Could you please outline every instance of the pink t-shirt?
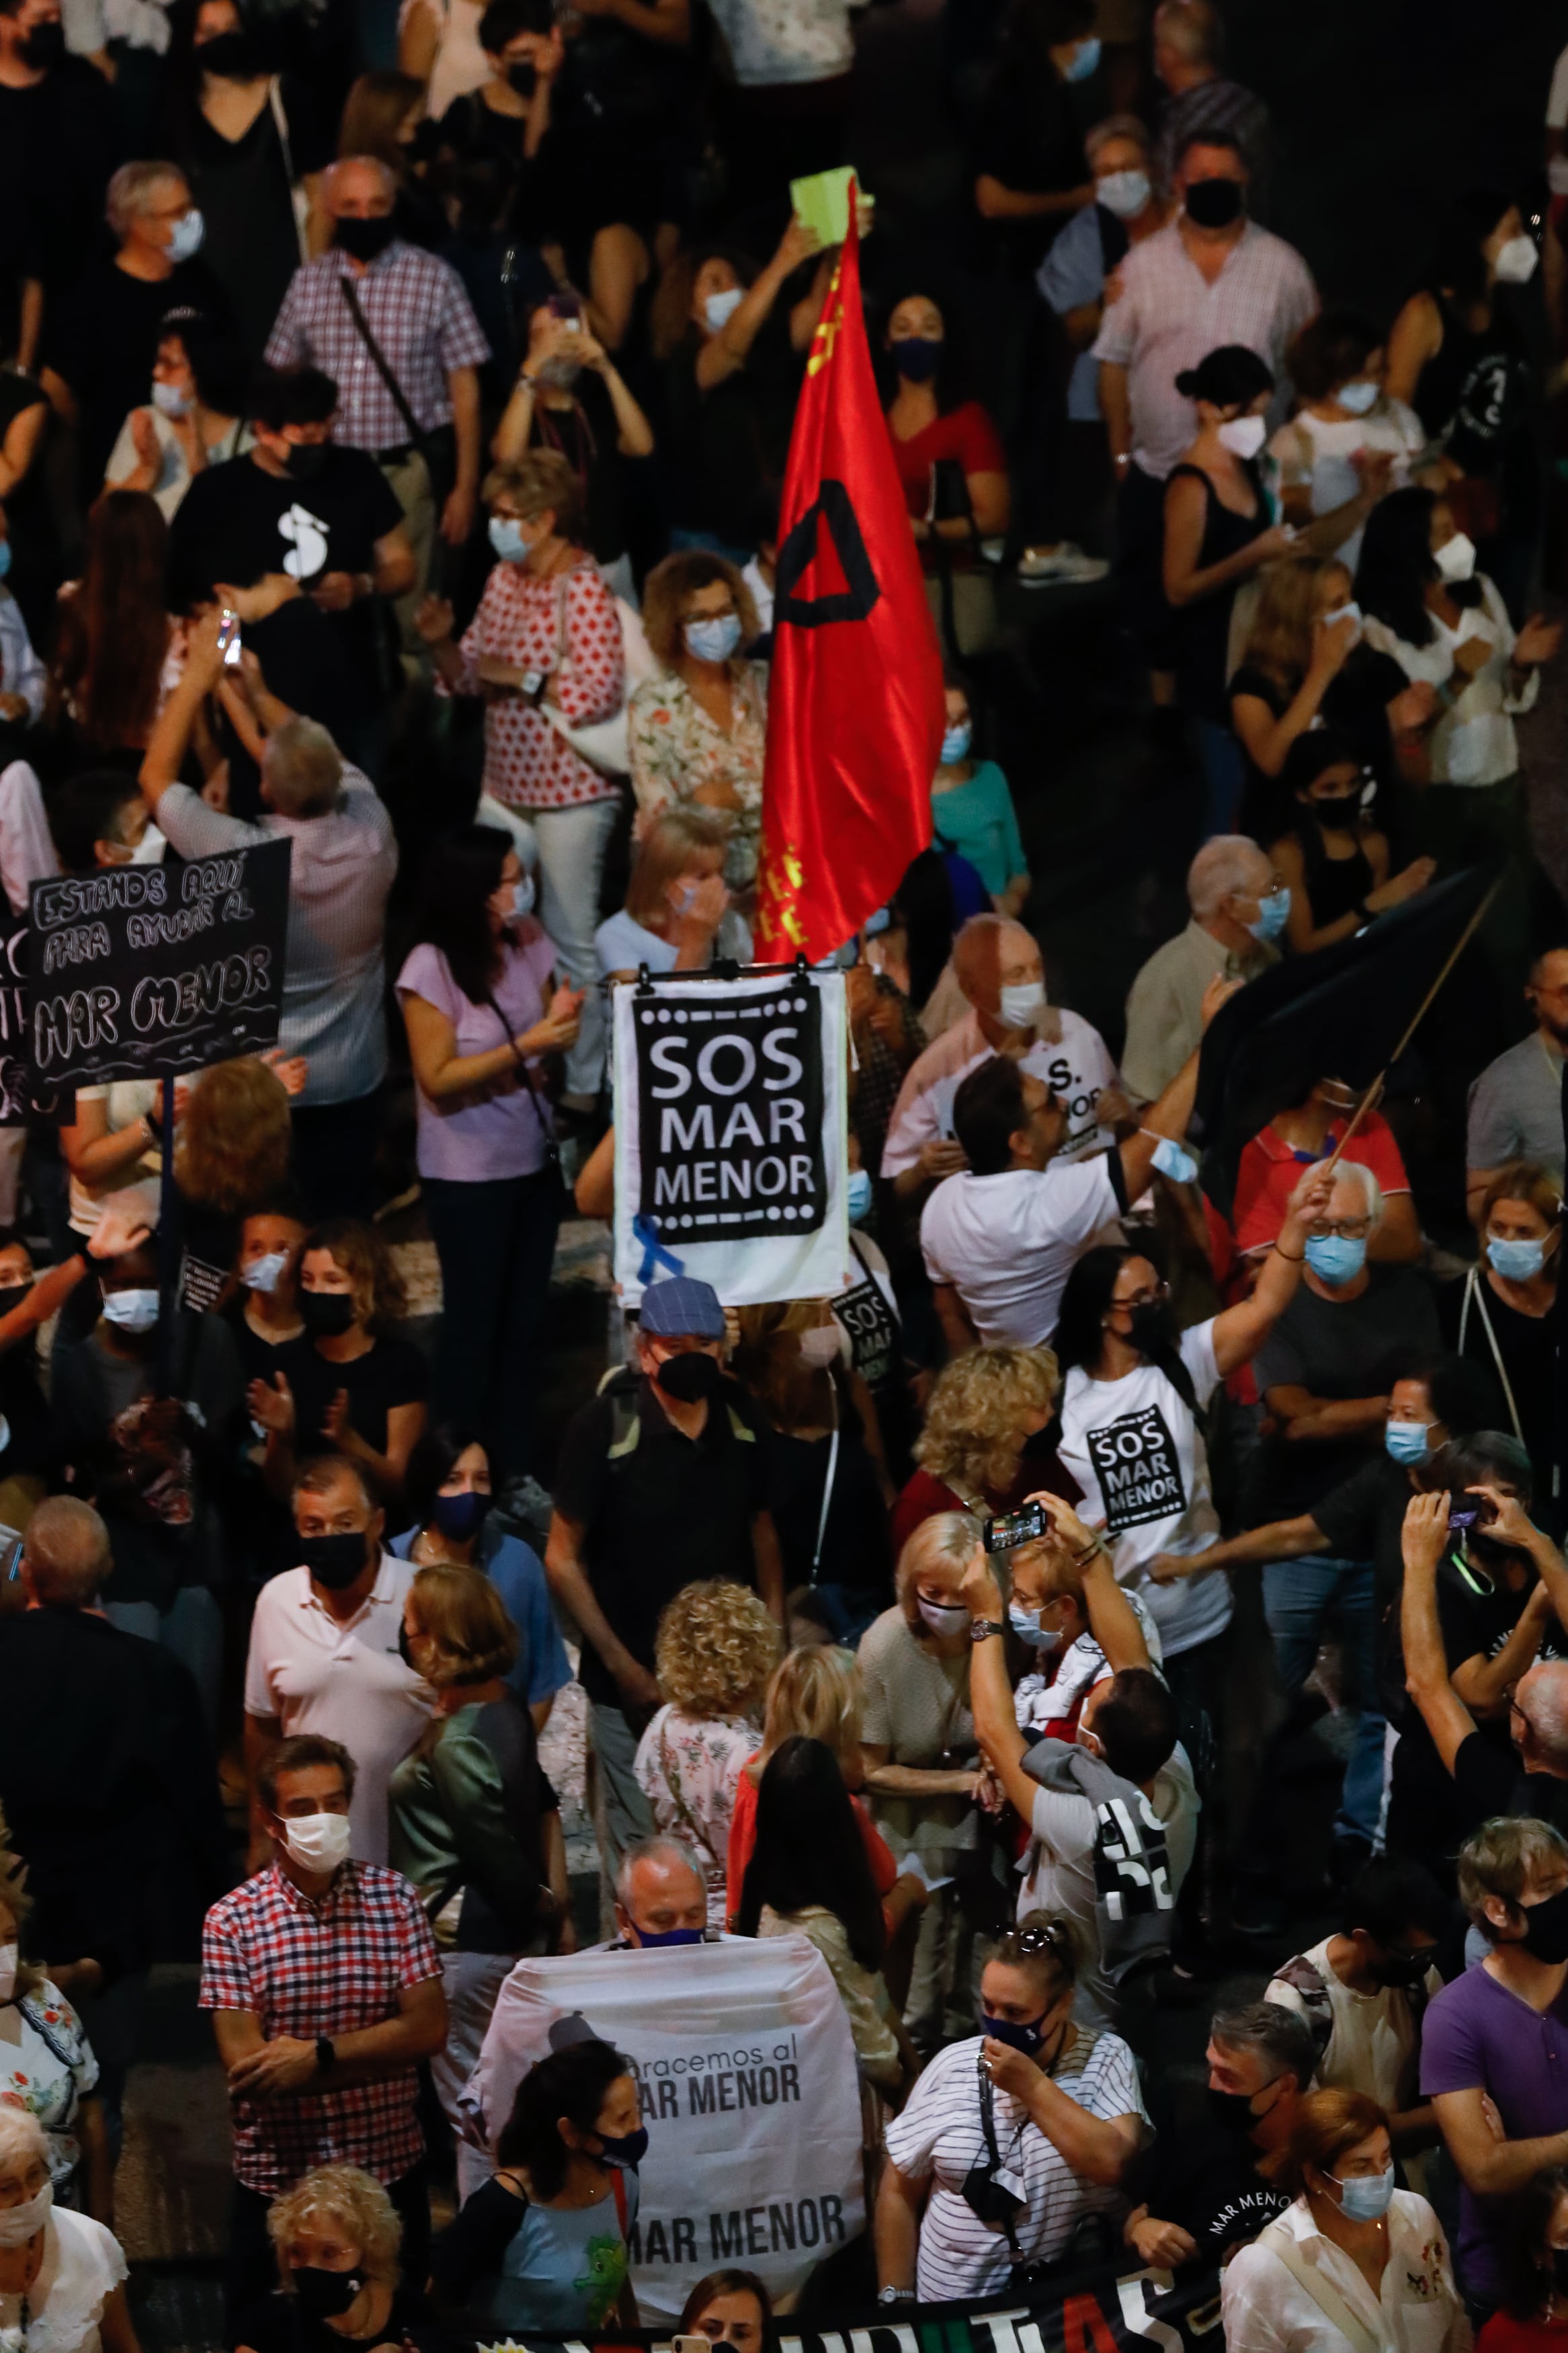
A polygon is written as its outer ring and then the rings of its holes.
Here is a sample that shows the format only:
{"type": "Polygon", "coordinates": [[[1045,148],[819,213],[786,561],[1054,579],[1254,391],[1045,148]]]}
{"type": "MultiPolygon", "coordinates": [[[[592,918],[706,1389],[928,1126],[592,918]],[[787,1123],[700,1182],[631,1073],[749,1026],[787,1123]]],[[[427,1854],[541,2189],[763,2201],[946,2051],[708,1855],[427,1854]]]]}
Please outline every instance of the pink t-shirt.
{"type": "MultiPolygon", "coordinates": [[[[537,1107],[514,1072],[474,1092],[434,1103],[417,1088],[417,1165],[422,1177],[477,1183],[531,1174],[544,1165],[545,1141],[542,1122],[550,1113],[542,1097],[537,1107]]],[[[475,1004],[458,987],[442,951],[426,942],[413,949],[396,981],[397,996],[417,995],[448,1018],[456,1032],[455,1050],[459,1057],[488,1052],[502,1042],[502,1027],[489,1003],[475,1004]]],[[[520,923],[492,994],[506,1021],[506,1036],[515,1037],[536,1024],[545,1010],[544,988],[557,959],[553,944],[531,917],[520,923]]]]}

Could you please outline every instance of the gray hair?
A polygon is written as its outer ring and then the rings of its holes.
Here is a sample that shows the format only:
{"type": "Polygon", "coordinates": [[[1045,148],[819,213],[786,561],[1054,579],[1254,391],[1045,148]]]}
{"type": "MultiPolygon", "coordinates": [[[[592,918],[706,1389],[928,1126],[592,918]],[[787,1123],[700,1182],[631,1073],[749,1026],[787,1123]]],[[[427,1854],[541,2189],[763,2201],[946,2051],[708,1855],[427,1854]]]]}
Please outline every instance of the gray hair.
{"type": "Polygon", "coordinates": [[[1531,1667],[1520,1680],[1515,1694],[1515,1703],[1527,1722],[1537,1751],[1555,1765],[1568,1767],[1568,1661],[1542,1661],[1531,1667]]]}
{"type": "MultiPolygon", "coordinates": [[[[1225,55],[1225,28],[1218,10],[1206,0],[1163,0],[1153,15],[1154,42],[1164,45],[1189,64],[1219,66],[1225,55]]],[[[1232,144],[1231,140],[1222,138],[1219,143],[1232,144]]]]}
{"type": "Polygon", "coordinates": [[[1381,1186],[1373,1172],[1362,1163],[1342,1159],[1335,1166],[1332,1181],[1336,1187],[1342,1181],[1356,1185],[1362,1192],[1366,1213],[1373,1231],[1380,1226],[1384,1218],[1384,1198],[1381,1186]]]}
{"type": "Polygon", "coordinates": [[[305,716],[293,716],[268,737],[262,752],[261,773],[268,803],[280,816],[306,818],[325,814],[335,806],[341,789],[343,762],[331,733],[319,723],[305,716]]]}
{"type": "Polygon", "coordinates": [[[370,171],[378,177],[384,192],[389,198],[395,199],[397,189],[396,178],[390,166],[379,157],[366,154],[358,154],[340,158],[328,165],[323,174],[324,190],[329,201],[333,197],[339,179],[344,170],[358,165],[370,171]]]}
{"type": "Polygon", "coordinates": [[[1195,855],[1187,871],[1186,891],[1192,914],[1200,921],[1218,911],[1225,899],[1235,892],[1246,895],[1259,862],[1267,869],[1270,864],[1260,846],[1248,836],[1218,835],[1206,841],[1195,855]]]}
{"type": "Polygon", "coordinates": [[[108,183],[105,209],[107,222],[116,237],[123,238],[132,219],[147,209],[147,201],[155,187],[174,181],[188,186],[184,170],[174,161],[145,159],[124,164],[115,171],[108,183]]]}
{"type": "Polygon", "coordinates": [[[79,1498],[61,1495],[45,1499],[31,1514],[24,1540],[24,1556],[35,1597],[45,1606],[81,1609],[91,1606],[111,1567],[110,1542],[106,1525],[97,1511],[79,1498]]]}
{"type": "Polygon", "coordinates": [[[1256,2053],[1269,2070],[1269,2078],[1288,2073],[1294,2076],[1299,2091],[1306,2092],[1312,2081],[1316,2067],[1316,2052],[1311,2031],[1303,2015],[1277,2003],[1260,2001],[1215,2012],[1210,2028],[1210,2040],[1228,2052],[1256,2053]]]}
{"type": "Polygon", "coordinates": [[[623,1907],[629,1910],[632,1879],[637,1866],[644,1862],[672,1862],[689,1870],[706,1894],[707,1878],[691,1848],[683,1840],[661,1833],[640,1838],[631,1842],[625,1850],[616,1876],[616,1894],[623,1907]]]}
{"type": "Polygon", "coordinates": [[[1118,139],[1135,144],[1147,159],[1151,152],[1151,140],[1147,126],[1137,117],[1129,113],[1118,113],[1108,118],[1088,131],[1084,137],[1084,146],[1090,171],[1097,170],[1100,149],[1118,139]]]}
{"type": "Polygon", "coordinates": [[[0,2105],[0,2180],[18,2174],[29,2159],[40,2160],[47,2173],[49,2166],[49,2147],[44,2129],[31,2111],[7,2103],[0,2105]]]}

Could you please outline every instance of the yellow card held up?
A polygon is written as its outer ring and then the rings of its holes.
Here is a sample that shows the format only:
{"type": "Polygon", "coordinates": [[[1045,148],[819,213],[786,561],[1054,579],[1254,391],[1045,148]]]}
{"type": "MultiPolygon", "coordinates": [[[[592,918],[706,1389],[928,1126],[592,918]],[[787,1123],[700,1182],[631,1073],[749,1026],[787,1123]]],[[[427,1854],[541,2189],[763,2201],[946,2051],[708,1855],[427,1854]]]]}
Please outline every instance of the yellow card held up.
{"type": "Polygon", "coordinates": [[[849,190],[855,175],[851,167],[840,167],[792,181],[790,192],[794,211],[805,225],[816,231],[824,248],[841,244],[847,236],[849,218],[849,190]]]}

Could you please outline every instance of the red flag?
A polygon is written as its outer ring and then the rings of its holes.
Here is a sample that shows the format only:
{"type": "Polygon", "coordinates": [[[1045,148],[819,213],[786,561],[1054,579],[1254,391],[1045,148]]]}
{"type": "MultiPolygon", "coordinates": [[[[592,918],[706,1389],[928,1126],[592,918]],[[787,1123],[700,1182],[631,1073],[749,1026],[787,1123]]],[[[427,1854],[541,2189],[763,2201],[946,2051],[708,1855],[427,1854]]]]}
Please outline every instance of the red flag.
{"type": "Polygon", "coordinates": [[[850,223],[811,347],[795,424],[782,502],[763,798],[758,944],[772,959],[827,956],[890,896],[909,864],[932,839],[930,791],[944,730],[943,672],[915,543],[874,380],[861,304],[858,233],[851,189],[850,223]]]}

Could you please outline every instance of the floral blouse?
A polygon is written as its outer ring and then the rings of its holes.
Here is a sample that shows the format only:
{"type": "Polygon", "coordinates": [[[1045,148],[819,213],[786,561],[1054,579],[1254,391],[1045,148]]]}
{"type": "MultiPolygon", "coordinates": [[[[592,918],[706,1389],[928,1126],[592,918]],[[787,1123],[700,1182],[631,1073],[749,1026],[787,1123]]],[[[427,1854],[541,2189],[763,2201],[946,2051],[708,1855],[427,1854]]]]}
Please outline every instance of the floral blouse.
{"type": "Polygon", "coordinates": [[[650,818],[681,802],[728,807],[727,786],[740,803],[726,859],[725,879],[732,890],[746,890],[755,880],[760,843],[766,718],[767,670],[762,662],[737,659],[730,663],[736,701],[733,733],[727,736],[705,712],[679,673],[661,670],[637,685],[628,705],[628,737],[633,785],[640,813],[650,818]]]}
{"type": "Polygon", "coordinates": [[[668,1703],[652,1718],[640,1740],[634,1765],[636,1778],[649,1803],[657,1831],[681,1839],[695,1850],[707,1878],[709,1926],[721,1930],[725,1926],[727,1854],[737,1785],[743,1764],[757,1749],[758,1727],[745,1719],[694,1720],[668,1703]]]}
{"type": "MultiPolygon", "coordinates": [[[[495,564],[473,618],[460,643],[461,674],[448,691],[477,696],[485,691],[478,669],[482,656],[541,675],[563,717],[574,725],[613,717],[625,701],[625,659],[620,617],[615,596],[586,555],[572,570],[551,578],[537,577],[513,563],[495,564]]],[[[486,707],[483,789],[505,804],[524,808],[557,809],[617,797],[617,782],[578,754],[526,694],[500,693],[486,707]]]]}
{"type": "Polygon", "coordinates": [[[63,2189],[79,2163],[80,2150],[74,2131],[80,2098],[95,2090],[99,2078],[98,2063],[76,2012],[48,1979],[11,2007],[11,2014],[20,2026],[19,2042],[0,2039],[0,2104],[24,2108],[37,2118],[48,2139],[51,2179],[58,2191],[63,2189]]]}

